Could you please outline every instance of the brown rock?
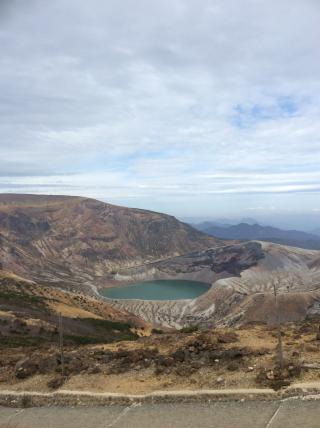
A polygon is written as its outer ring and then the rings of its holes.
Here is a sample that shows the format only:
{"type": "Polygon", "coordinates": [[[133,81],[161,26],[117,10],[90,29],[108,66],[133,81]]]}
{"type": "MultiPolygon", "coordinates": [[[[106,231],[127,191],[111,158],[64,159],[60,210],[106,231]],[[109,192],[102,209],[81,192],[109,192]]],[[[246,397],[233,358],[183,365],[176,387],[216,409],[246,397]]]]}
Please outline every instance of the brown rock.
{"type": "Polygon", "coordinates": [[[16,378],[21,379],[23,379],[33,375],[37,373],[39,367],[37,363],[33,360],[31,358],[27,357],[17,362],[14,371],[16,378]]]}
{"type": "Polygon", "coordinates": [[[266,378],[269,380],[274,380],[275,377],[274,372],[273,370],[269,370],[266,374],[266,378]]]}
{"type": "Polygon", "coordinates": [[[228,370],[231,371],[237,371],[239,368],[239,363],[235,361],[233,361],[229,363],[227,367],[228,370]]]}
{"type": "Polygon", "coordinates": [[[96,374],[101,373],[102,370],[101,369],[97,364],[96,366],[90,367],[87,371],[88,374],[96,374]]]}
{"type": "Polygon", "coordinates": [[[185,354],[183,350],[180,349],[175,352],[171,354],[171,358],[172,357],[174,361],[183,362],[185,359],[185,354]]]}

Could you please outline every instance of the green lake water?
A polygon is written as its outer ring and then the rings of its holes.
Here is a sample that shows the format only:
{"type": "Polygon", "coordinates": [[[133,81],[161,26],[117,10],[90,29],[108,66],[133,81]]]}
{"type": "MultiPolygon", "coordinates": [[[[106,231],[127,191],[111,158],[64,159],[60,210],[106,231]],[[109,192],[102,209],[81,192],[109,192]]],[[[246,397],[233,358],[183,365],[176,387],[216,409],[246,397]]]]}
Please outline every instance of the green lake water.
{"type": "Polygon", "coordinates": [[[127,286],[119,287],[105,288],[100,290],[100,294],[107,298],[116,299],[130,299],[153,300],[170,300],[193,299],[208,291],[211,285],[203,282],[184,280],[154,280],[152,281],[141,282],[127,286]]]}

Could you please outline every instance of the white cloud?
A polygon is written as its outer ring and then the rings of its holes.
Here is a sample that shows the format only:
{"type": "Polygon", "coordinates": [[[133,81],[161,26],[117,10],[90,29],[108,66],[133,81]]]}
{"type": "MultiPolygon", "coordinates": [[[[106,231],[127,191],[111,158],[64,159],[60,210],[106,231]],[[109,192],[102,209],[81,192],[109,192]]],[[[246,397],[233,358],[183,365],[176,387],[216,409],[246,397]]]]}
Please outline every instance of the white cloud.
{"type": "MultiPolygon", "coordinates": [[[[0,40],[2,51],[0,62],[0,187],[9,191],[26,191],[80,194],[125,202],[134,200],[142,207],[149,198],[150,206],[170,211],[174,200],[180,201],[184,210],[220,209],[215,199],[206,203],[205,198],[248,194],[251,199],[266,199],[268,194],[295,193],[295,204],[299,209],[302,194],[319,193],[320,131],[320,60],[318,53],[320,3],[313,0],[254,1],[250,0],[204,1],[189,0],[163,1],[138,0],[110,1],[95,0],[91,2],[58,0],[44,5],[40,0],[32,0],[27,3],[18,2],[8,3],[1,23],[0,40]],[[197,207],[193,202],[199,195],[197,207]]],[[[249,201],[235,199],[233,203],[225,203],[228,209],[242,210],[249,201]]],[[[305,196],[304,203],[306,209],[313,209],[313,196],[305,196]]]]}

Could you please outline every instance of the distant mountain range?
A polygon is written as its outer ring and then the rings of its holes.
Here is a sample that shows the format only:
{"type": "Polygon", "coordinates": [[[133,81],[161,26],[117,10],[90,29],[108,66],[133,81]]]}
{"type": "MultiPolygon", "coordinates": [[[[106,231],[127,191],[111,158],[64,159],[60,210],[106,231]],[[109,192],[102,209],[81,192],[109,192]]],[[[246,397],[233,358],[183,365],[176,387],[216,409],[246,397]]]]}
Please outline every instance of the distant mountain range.
{"type": "Polygon", "coordinates": [[[316,228],[318,229],[313,230],[313,234],[314,234],[320,237],[320,228],[316,228]]]}
{"type": "Polygon", "coordinates": [[[313,249],[320,250],[320,236],[305,232],[294,230],[284,230],[269,226],[263,226],[256,223],[256,224],[241,223],[236,225],[225,225],[217,224],[217,222],[205,222],[192,225],[204,233],[223,239],[238,240],[256,240],[267,241],[292,246],[308,249],[313,249]]]}
{"type": "MultiPolygon", "coordinates": [[[[260,222],[251,217],[228,218],[224,217],[218,218],[195,217],[181,217],[180,220],[193,226],[196,226],[200,224],[204,224],[206,223],[210,225],[213,225],[225,227],[242,223],[252,224],[256,224],[260,222]]],[[[319,232],[320,234],[320,229],[319,232]]]]}

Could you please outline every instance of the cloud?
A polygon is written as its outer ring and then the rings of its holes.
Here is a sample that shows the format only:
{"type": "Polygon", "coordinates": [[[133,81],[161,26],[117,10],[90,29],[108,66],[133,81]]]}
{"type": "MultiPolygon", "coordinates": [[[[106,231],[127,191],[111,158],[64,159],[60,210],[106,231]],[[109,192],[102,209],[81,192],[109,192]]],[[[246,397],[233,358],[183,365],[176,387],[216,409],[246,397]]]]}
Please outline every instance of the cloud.
{"type": "MultiPolygon", "coordinates": [[[[172,200],[181,201],[184,210],[196,209],[193,201],[199,196],[198,211],[216,208],[219,195],[249,195],[253,198],[267,198],[266,194],[295,194],[297,209],[301,200],[300,194],[318,193],[320,185],[318,170],[320,159],[320,61],[318,53],[320,3],[313,0],[254,1],[250,0],[204,1],[189,0],[163,1],[138,0],[109,1],[95,0],[90,2],[57,0],[44,5],[40,0],[4,2],[0,33],[2,51],[0,61],[0,185],[9,191],[24,191],[83,194],[128,203],[133,200],[144,207],[148,198],[150,205],[165,211],[173,206],[172,200]]],[[[228,209],[244,209],[246,201],[235,198],[234,205],[227,204],[228,209]]],[[[311,195],[305,208],[313,206],[311,195]]]]}

